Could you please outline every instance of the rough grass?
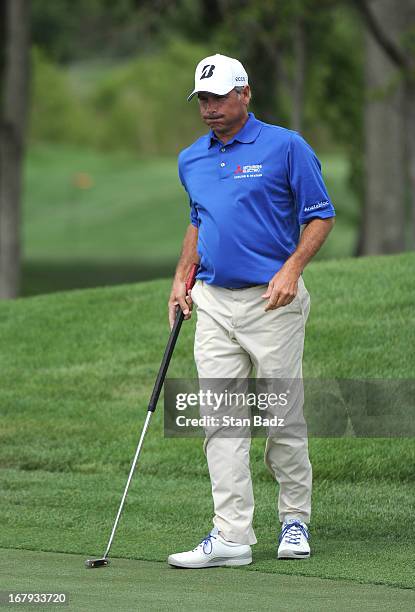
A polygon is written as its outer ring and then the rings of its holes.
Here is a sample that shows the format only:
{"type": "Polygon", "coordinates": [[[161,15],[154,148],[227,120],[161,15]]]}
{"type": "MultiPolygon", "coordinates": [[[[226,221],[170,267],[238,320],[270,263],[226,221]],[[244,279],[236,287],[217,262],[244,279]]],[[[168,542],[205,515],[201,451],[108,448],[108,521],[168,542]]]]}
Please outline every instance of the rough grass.
{"type": "MultiPolygon", "coordinates": [[[[170,279],[133,285],[56,294],[0,304],[0,419],[1,545],[7,548],[95,553],[104,546],[142,424],[148,400],[168,334],[166,308],[170,279]]],[[[413,520],[409,520],[414,504],[414,447],[412,438],[364,439],[350,437],[342,439],[312,439],[310,445],[315,481],[312,526],[314,557],[306,564],[278,564],[274,559],[277,524],[275,510],[275,486],[262,463],[264,440],[254,440],[251,459],[257,506],[255,525],[259,542],[255,550],[257,563],[250,568],[269,572],[294,573],[413,587],[413,520]]],[[[305,281],[312,298],[305,353],[304,375],[317,378],[412,378],[414,371],[414,254],[316,263],[306,270],[305,281]]],[[[211,505],[208,477],[200,439],[163,439],[162,401],[153,420],[114,551],[114,555],[161,561],[172,550],[191,545],[210,527],[211,505]]],[[[192,350],[194,319],[184,324],[168,375],[188,378],[196,374],[192,350]]]]}

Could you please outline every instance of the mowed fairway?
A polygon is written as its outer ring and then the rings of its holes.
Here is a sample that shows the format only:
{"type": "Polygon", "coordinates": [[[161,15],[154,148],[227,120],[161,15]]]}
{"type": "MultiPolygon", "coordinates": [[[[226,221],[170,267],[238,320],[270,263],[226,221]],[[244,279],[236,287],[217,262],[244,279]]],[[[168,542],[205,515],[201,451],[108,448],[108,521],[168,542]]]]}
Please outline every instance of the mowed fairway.
{"type": "MultiPolygon", "coordinates": [[[[191,548],[210,530],[212,512],[209,481],[200,439],[164,439],[162,404],[154,417],[114,545],[112,566],[99,570],[85,570],[83,560],[104,552],[168,334],[166,308],[170,279],[127,286],[63,293],[0,304],[0,419],[0,506],[1,588],[68,590],[75,609],[174,609],[191,610],[206,606],[235,609],[404,610],[414,608],[415,523],[413,519],[415,452],[412,438],[368,439],[311,439],[310,448],[315,480],[311,526],[313,558],[302,562],[277,562],[275,558],[278,526],[275,510],[277,488],[262,463],[264,440],[254,439],[251,456],[256,498],[254,564],[239,570],[175,571],[164,563],[170,552],[191,548]],[[72,554],[68,556],[50,556],[45,552],[72,554]]],[[[304,376],[318,378],[413,378],[415,343],[413,253],[399,256],[315,263],[308,268],[304,278],[313,299],[305,350],[304,376]]],[[[195,376],[192,347],[195,319],[184,324],[169,372],[171,378],[195,376]]]]}
{"type": "MultiPolygon", "coordinates": [[[[167,277],[174,273],[189,215],[188,198],[180,183],[177,173],[177,159],[173,157],[140,157],[122,153],[101,153],[68,146],[38,145],[31,148],[26,162],[23,221],[24,262],[23,289],[25,296],[61,290],[139,281],[167,277]]],[[[357,203],[347,184],[348,169],[346,160],[340,156],[329,156],[322,160],[327,185],[336,207],[338,223],[335,240],[328,240],[317,257],[344,257],[353,254],[358,214],[357,203]]]]}
{"type": "Polygon", "coordinates": [[[8,562],[0,567],[0,580],[12,590],[27,591],[33,589],[34,577],[38,591],[68,593],[69,609],[76,610],[177,610],[198,611],[202,609],[217,610],[223,609],[248,611],[261,610],[278,610],[290,612],[301,609],[313,612],[327,611],[370,610],[412,611],[414,602],[412,591],[376,585],[364,585],[348,582],[280,575],[275,576],[262,572],[246,572],[236,569],[213,568],[203,571],[185,571],[169,569],[165,564],[117,559],[108,567],[100,570],[88,571],[82,569],[82,558],[78,555],[1,550],[2,558],[8,562]]]}

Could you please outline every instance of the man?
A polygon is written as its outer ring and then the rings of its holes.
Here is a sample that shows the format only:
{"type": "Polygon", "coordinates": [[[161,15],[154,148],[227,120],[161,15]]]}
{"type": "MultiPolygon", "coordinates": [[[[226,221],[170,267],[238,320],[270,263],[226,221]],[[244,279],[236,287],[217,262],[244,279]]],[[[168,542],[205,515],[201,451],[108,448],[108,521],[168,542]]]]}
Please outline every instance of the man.
{"type": "MultiPolygon", "coordinates": [[[[194,89],[188,99],[197,95],[202,119],[212,129],[181,153],[179,159],[179,177],[190,199],[190,224],[187,229],[169,300],[169,320],[172,327],[178,306],[189,319],[194,301],[198,309],[194,353],[199,379],[247,379],[254,366],[258,379],[301,379],[304,330],[311,300],[302,278],[303,269],[323,244],[333,225],[335,213],[321,175],[321,166],[312,149],[298,133],[259,121],[248,110],[251,95],[246,71],[238,60],[217,54],[201,61],[196,68],[194,89]],[[190,295],[186,295],[185,279],[193,263],[200,263],[196,283],[190,295]],[[306,226],[300,237],[300,225],[306,226]]],[[[225,437],[218,431],[206,432],[204,448],[210,473],[215,514],[211,533],[194,550],[170,555],[167,562],[174,566],[193,568],[247,564],[252,562],[251,545],[257,542],[252,526],[254,505],[249,460],[250,437],[225,437]]],[[[278,510],[282,527],[277,558],[306,558],[310,556],[307,525],[310,519],[312,475],[306,436],[268,436],[264,461],[279,484],[278,510]]]]}

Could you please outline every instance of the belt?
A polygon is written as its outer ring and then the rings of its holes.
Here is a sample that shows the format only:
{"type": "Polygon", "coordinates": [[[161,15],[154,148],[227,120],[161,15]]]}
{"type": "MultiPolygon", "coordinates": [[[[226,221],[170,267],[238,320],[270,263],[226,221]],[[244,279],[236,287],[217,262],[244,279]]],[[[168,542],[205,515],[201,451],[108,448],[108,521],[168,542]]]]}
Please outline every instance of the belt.
{"type": "Polygon", "coordinates": [[[253,284],[242,287],[235,288],[233,287],[224,287],[225,289],[234,291],[237,290],[241,290],[250,288],[255,287],[260,285],[257,284],[253,284]]]}

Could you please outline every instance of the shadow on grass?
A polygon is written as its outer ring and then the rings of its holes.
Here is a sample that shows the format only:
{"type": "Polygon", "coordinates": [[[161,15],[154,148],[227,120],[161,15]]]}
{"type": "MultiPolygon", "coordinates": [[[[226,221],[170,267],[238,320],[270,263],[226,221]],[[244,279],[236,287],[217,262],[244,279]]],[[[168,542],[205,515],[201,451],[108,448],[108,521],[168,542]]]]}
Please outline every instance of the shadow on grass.
{"type": "Polygon", "coordinates": [[[54,263],[49,261],[24,262],[22,273],[22,296],[24,297],[48,293],[78,289],[138,282],[173,276],[177,262],[170,259],[153,261],[121,262],[91,262],[85,261],[75,262],[71,261],[54,263]]]}

